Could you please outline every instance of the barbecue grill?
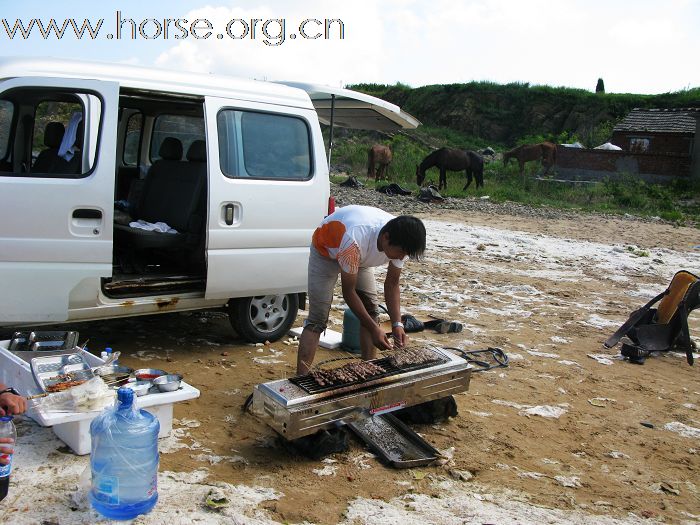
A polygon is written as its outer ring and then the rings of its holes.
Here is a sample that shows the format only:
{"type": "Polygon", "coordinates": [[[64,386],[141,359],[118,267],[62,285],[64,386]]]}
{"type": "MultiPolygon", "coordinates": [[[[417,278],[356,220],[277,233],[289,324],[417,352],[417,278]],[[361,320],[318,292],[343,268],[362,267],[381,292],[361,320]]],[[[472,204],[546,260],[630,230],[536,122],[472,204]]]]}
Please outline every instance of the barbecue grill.
{"type": "Polygon", "coordinates": [[[472,366],[464,359],[444,349],[431,347],[424,349],[435,355],[431,362],[398,367],[393,365],[389,357],[372,360],[386,371],[363,381],[356,381],[338,384],[321,386],[309,375],[277,380],[256,385],[253,392],[252,411],[286,439],[293,440],[316,432],[361,420],[373,415],[377,415],[456,394],[468,390],[472,366]]]}

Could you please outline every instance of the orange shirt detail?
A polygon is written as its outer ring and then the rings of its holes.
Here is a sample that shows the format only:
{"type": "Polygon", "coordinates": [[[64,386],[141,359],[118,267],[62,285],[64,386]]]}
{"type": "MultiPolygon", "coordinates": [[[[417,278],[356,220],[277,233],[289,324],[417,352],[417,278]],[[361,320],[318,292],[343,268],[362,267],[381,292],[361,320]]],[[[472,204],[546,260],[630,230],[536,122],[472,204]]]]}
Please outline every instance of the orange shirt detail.
{"type": "MultiPolygon", "coordinates": [[[[316,229],[312,238],[312,244],[320,254],[326,257],[330,257],[328,250],[328,248],[338,248],[346,231],[345,225],[339,221],[330,221],[330,222],[323,224],[316,229]]],[[[358,268],[359,266],[359,254],[358,256],[358,268]]]]}

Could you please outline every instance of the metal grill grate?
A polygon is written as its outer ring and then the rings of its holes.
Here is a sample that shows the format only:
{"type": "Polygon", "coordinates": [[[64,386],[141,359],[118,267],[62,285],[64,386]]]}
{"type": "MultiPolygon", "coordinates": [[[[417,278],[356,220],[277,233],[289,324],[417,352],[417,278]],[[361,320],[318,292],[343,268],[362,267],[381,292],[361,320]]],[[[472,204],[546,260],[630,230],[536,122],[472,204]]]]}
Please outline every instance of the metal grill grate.
{"type": "Polygon", "coordinates": [[[351,382],[339,383],[331,385],[320,386],[310,374],[289,378],[289,381],[300,387],[310,394],[316,394],[333,390],[361,384],[370,381],[401,374],[412,371],[432,367],[436,365],[445,363],[448,360],[436,353],[434,361],[401,367],[397,367],[392,364],[390,357],[372,360],[371,362],[383,368],[386,372],[351,382]]]}

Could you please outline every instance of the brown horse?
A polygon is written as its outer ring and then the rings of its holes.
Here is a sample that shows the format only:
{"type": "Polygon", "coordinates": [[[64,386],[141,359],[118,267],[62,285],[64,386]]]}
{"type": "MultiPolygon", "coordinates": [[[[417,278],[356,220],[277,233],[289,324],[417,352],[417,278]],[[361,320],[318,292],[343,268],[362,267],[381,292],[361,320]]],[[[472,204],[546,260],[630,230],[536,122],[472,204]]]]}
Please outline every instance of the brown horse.
{"type": "Polygon", "coordinates": [[[368,178],[375,177],[375,182],[385,177],[388,181],[388,167],[392,160],[393,159],[392,152],[389,146],[379,145],[373,145],[368,151],[368,169],[367,174],[368,178]]]}
{"type": "Polygon", "coordinates": [[[427,169],[437,166],[440,170],[438,189],[447,188],[446,171],[459,171],[464,170],[467,178],[467,182],[462,190],[465,191],[471,183],[473,174],[476,179],[476,187],[483,187],[483,172],[484,164],[483,157],[473,151],[452,149],[448,148],[441,148],[427,155],[416,169],[417,184],[421,186],[425,178],[425,173],[427,169]]]}
{"type": "Polygon", "coordinates": [[[550,142],[544,142],[536,144],[528,144],[519,146],[503,154],[503,162],[505,167],[511,158],[515,158],[519,164],[520,174],[522,177],[524,174],[524,166],[526,162],[539,160],[545,168],[544,175],[546,175],[551,167],[556,163],[556,145],[550,142]]]}

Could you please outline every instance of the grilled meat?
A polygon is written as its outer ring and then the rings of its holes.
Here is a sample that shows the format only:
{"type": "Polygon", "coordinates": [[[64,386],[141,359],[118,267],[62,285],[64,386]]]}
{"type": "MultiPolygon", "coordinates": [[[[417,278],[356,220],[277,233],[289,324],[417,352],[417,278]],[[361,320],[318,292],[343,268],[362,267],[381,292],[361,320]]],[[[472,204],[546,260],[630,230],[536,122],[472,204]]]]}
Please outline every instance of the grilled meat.
{"type": "Polygon", "coordinates": [[[435,354],[429,350],[421,348],[407,348],[393,354],[389,358],[391,364],[398,368],[402,368],[406,366],[422,364],[432,362],[439,359],[435,354]]]}
{"type": "Polygon", "coordinates": [[[367,361],[361,361],[347,364],[340,368],[325,370],[312,370],[309,374],[316,382],[320,386],[331,386],[351,383],[368,379],[384,373],[385,369],[378,365],[367,361]]]}

